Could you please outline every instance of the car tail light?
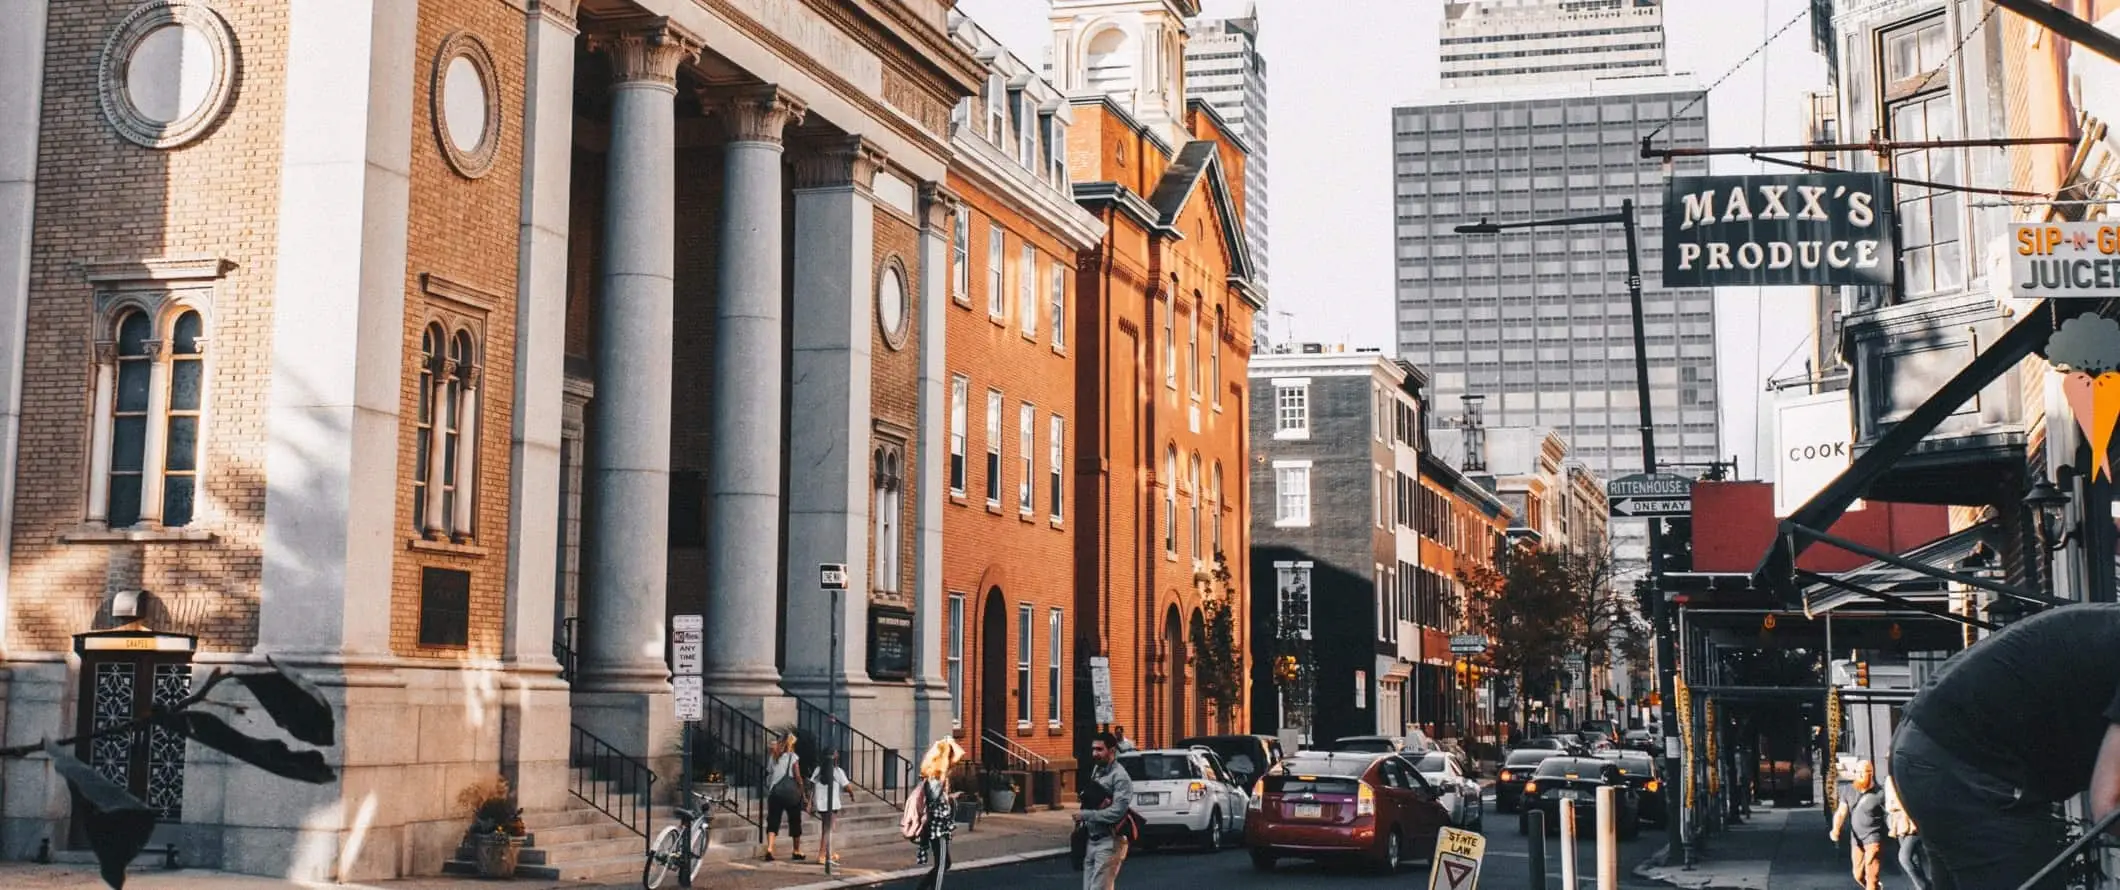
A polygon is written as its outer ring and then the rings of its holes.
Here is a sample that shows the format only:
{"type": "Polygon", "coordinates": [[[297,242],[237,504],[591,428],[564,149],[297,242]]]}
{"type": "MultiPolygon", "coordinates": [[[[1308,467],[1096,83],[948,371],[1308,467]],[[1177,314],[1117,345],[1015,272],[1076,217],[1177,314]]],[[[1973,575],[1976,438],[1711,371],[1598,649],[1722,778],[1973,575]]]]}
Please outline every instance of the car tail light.
{"type": "Polygon", "coordinates": [[[1187,795],[1187,800],[1196,802],[1204,799],[1206,789],[1204,783],[1198,782],[1193,782],[1188,786],[1187,795]]]}
{"type": "Polygon", "coordinates": [[[1500,772],[1499,779],[1504,782],[1513,780],[1515,774],[1511,771],[1506,769],[1500,772]]]}
{"type": "Polygon", "coordinates": [[[1375,815],[1375,793],[1373,787],[1366,782],[1362,782],[1359,786],[1356,803],[1356,816],[1375,815]]]}
{"type": "Polygon", "coordinates": [[[1660,781],[1655,779],[1651,779],[1644,786],[1647,791],[1652,792],[1658,791],[1660,787],[1660,781]]]}
{"type": "Polygon", "coordinates": [[[1536,794],[1538,791],[1538,784],[1536,781],[1532,781],[1525,784],[1524,793],[1527,795],[1536,794]]]}
{"type": "Polygon", "coordinates": [[[1252,794],[1248,802],[1248,807],[1250,810],[1259,811],[1263,810],[1264,783],[1263,778],[1255,783],[1252,794]]]}

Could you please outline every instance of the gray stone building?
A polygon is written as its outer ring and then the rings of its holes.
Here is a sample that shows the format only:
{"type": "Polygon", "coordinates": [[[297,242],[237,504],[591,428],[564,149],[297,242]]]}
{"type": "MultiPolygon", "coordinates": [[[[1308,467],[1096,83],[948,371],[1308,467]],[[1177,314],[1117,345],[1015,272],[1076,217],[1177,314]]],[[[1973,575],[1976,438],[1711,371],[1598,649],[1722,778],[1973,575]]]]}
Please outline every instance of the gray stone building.
{"type": "Polygon", "coordinates": [[[1420,558],[1405,467],[1416,463],[1418,393],[1425,381],[1418,369],[1380,354],[1304,344],[1253,357],[1249,372],[1256,397],[1251,400],[1252,511],[1254,732],[1295,729],[1313,742],[1374,733],[1398,735],[1413,717],[1406,682],[1419,658],[1420,632],[1412,625],[1411,575],[1420,558]],[[1306,709],[1302,693],[1286,693],[1273,681],[1271,653],[1277,652],[1275,615],[1289,615],[1297,634],[1307,639],[1313,666],[1306,709]]]}

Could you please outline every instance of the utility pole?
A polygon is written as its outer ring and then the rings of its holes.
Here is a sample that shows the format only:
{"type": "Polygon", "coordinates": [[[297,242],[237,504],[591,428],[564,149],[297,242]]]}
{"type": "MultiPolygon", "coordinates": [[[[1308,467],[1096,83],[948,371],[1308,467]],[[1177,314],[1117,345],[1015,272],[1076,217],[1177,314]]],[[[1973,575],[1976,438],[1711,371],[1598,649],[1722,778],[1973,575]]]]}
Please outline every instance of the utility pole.
{"type": "MultiPolygon", "coordinates": [[[[1635,201],[1625,198],[1617,212],[1542,221],[1495,223],[1482,219],[1479,223],[1455,226],[1458,234],[1496,234],[1504,230],[1617,224],[1623,228],[1627,250],[1627,285],[1631,303],[1640,436],[1644,472],[1655,473],[1658,466],[1655,447],[1653,409],[1649,384],[1635,201]]],[[[1663,593],[1663,519],[1650,518],[1648,527],[1649,593],[1655,637],[1665,782],[1682,782],[1676,705],[1676,647],[1671,625],[1672,610],[1663,593]]],[[[1665,793],[1666,823],[1673,846],[1683,852],[1686,864],[1692,863],[1690,835],[1683,824],[1683,805],[1678,793],[1665,793]]]]}

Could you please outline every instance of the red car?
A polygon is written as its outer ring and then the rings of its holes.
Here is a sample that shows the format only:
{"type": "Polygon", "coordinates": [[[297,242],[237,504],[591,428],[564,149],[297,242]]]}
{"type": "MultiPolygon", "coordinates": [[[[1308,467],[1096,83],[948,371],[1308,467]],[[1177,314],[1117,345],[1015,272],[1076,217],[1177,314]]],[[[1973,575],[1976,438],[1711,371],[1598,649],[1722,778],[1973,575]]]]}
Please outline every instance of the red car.
{"type": "Polygon", "coordinates": [[[1256,783],[1245,820],[1245,842],[1256,869],[1270,871],[1281,858],[1323,859],[1344,858],[1363,860],[1381,871],[1392,872],[1410,858],[1428,859],[1440,830],[1450,822],[1439,796],[1411,762],[1398,754],[1305,751],[1274,766],[1256,783]]]}

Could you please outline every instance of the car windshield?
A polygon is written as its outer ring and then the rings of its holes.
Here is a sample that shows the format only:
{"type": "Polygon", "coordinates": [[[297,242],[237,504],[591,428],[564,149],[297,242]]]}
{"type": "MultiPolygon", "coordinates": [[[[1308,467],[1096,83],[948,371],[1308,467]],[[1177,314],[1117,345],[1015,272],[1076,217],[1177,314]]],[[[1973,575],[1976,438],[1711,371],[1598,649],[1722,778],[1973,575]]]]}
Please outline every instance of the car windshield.
{"type": "Polygon", "coordinates": [[[1440,773],[1448,770],[1448,756],[1442,752],[1430,752],[1419,759],[1417,766],[1418,771],[1429,773],[1440,773]]]}
{"type": "Polygon", "coordinates": [[[1636,754],[1623,754],[1615,759],[1622,773],[1630,775],[1650,775],[1653,771],[1653,759],[1647,756],[1636,754]]]}
{"type": "Polygon", "coordinates": [[[1558,752],[1548,749],[1531,749],[1514,752],[1508,758],[1505,765],[1515,767],[1536,764],[1553,757],[1558,752]]]}
{"type": "Polygon", "coordinates": [[[1176,754],[1145,754],[1119,757],[1119,762],[1133,781],[1188,780],[1200,777],[1195,772],[1191,758],[1176,754]]]}
{"type": "Polygon", "coordinates": [[[1601,779],[1604,764],[1598,761],[1584,758],[1554,757],[1540,763],[1534,775],[1540,777],[1555,777],[1601,779]]]}
{"type": "Polygon", "coordinates": [[[1389,739],[1358,737],[1337,740],[1332,747],[1337,751],[1388,753],[1395,751],[1397,747],[1389,739]]]}

